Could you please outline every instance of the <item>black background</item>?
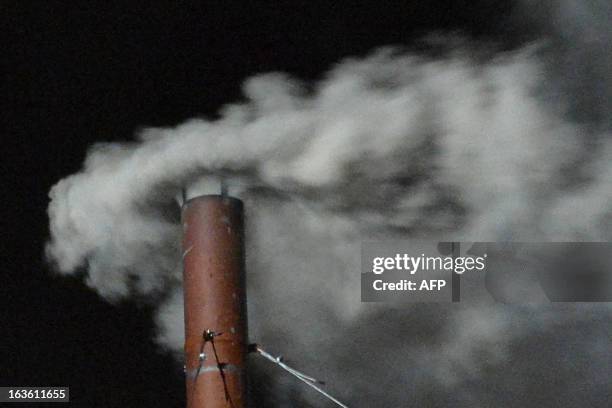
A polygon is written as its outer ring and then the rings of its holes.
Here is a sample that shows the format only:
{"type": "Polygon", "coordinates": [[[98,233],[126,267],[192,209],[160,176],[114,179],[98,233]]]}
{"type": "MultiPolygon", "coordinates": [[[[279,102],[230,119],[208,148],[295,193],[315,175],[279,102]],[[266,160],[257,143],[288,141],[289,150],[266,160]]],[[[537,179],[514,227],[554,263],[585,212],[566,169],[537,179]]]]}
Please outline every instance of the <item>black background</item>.
{"type": "Polygon", "coordinates": [[[0,385],[71,386],[72,407],[117,407],[121,406],[180,407],[184,402],[181,364],[153,343],[152,307],[145,302],[133,301],[110,305],[82,284],[80,277],[56,277],[44,259],[44,244],[48,236],[47,193],[54,182],[78,170],[89,146],[94,142],[131,140],[135,131],[144,126],[173,125],[193,116],[213,116],[220,106],[240,97],[240,83],[249,75],[274,70],[285,71],[304,79],[316,79],[332,64],[345,56],[363,55],[379,45],[411,45],[423,35],[433,31],[454,32],[480,39],[500,41],[503,47],[511,47],[525,40],[529,35],[512,33],[510,21],[515,12],[511,1],[460,0],[454,1],[357,2],[345,5],[334,2],[281,2],[235,1],[188,3],[4,1],[0,5],[3,22],[2,67],[3,106],[2,159],[2,275],[0,294],[0,385]]]}

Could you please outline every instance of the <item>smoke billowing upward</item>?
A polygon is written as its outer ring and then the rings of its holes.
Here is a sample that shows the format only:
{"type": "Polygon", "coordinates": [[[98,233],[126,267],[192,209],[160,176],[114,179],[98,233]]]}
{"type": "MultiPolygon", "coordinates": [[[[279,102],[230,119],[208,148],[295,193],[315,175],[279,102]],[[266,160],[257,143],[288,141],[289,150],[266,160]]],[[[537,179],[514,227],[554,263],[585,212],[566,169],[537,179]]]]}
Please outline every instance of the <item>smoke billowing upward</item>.
{"type": "MultiPolygon", "coordinates": [[[[161,300],[158,318],[160,343],[178,352],[183,342],[178,206],[174,202],[182,187],[223,176],[247,204],[249,314],[252,338],[292,356],[302,367],[330,379],[350,406],[402,406],[406,403],[469,406],[531,402],[532,385],[516,375],[523,369],[539,376],[549,363],[544,353],[581,348],[574,369],[556,360],[553,368],[570,382],[577,377],[597,378],[606,368],[592,363],[606,351],[595,325],[605,319],[605,309],[592,307],[475,309],[428,305],[401,308],[360,304],[359,297],[359,245],[363,239],[395,237],[478,240],[610,240],[612,233],[612,143],[609,138],[610,54],[599,53],[610,34],[608,26],[584,21],[600,15],[581,3],[566,1],[553,8],[561,23],[540,28],[553,41],[506,53],[477,52],[478,45],[463,44],[436,58],[390,49],[375,50],[369,57],[340,61],[318,83],[303,83],[279,72],[252,77],[244,83],[244,101],[225,106],[217,119],[195,119],[171,128],[145,129],[134,143],[93,145],[80,172],[62,180],[51,190],[49,257],[63,274],[86,268],[88,284],[111,300],[137,293],[161,300]],[[486,383],[512,383],[502,396],[486,389],[486,383]],[[560,68],[556,63],[570,59],[576,69],[560,68]],[[578,60],[569,44],[583,43],[578,60]],[[594,332],[587,345],[577,333],[594,332]],[[570,76],[575,74],[576,88],[567,88],[570,76]],[[526,356],[535,351],[544,354],[541,359],[526,356]],[[555,333],[567,339],[565,344],[555,341],[555,333]]],[[[288,382],[277,378],[277,406],[291,405],[288,382]]],[[[595,384],[592,393],[596,402],[605,386],[595,384]]],[[[576,389],[566,384],[563,390],[552,389],[570,394],[576,389]]]]}

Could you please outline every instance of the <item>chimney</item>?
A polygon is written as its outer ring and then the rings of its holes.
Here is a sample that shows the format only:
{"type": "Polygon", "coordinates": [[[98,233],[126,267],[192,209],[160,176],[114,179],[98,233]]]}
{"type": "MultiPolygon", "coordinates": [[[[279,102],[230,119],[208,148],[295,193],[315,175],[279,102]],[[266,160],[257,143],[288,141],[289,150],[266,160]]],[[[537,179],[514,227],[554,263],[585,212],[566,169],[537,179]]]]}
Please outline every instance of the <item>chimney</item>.
{"type": "Polygon", "coordinates": [[[246,385],[247,325],[244,250],[243,202],[238,199],[221,194],[197,196],[186,201],[182,209],[183,241],[184,314],[185,320],[185,364],[187,408],[243,408],[247,406],[246,385]]]}

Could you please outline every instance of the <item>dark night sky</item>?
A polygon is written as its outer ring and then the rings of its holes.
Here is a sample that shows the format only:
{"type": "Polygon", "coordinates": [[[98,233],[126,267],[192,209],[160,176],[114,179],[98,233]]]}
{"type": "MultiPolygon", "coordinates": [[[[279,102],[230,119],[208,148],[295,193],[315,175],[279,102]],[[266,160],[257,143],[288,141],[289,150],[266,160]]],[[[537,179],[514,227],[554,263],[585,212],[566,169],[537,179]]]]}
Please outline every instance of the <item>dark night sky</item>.
{"type": "Polygon", "coordinates": [[[179,407],[184,403],[181,366],[154,345],[150,308],[143,303],[108,304],[81,283],[81,279],[54,276],[42,253],[48,235],[47,192],[59,179],[78,170],[90,144],[100,141],[129,140],[140,126],[171,125],[197,115],[213,115],[221,105],[239,98],[241,80],[257,72],[284,70],[304,79],[314,78],[343,56],[362,55],[378,46],[390,44],[410,45],[420,36],[433,30],[458,31],[473,37],[499,40],[510,47],[525,39],[510,35],[508,20],[514,12],[510,2],[478,0],[441,1],[365,2],[344,7],[334,2],[249,2],[239,1],[205,2],[196,7],[176,2],[120,5],[116,2],[3,1],[0,6],[3,23],[2,65],[3,105],[2,161],[3,211],[1,254],[4,268],[0,294],[0,385],[70,385],[73,407],[116,407],[120,406],[179,407]]]}

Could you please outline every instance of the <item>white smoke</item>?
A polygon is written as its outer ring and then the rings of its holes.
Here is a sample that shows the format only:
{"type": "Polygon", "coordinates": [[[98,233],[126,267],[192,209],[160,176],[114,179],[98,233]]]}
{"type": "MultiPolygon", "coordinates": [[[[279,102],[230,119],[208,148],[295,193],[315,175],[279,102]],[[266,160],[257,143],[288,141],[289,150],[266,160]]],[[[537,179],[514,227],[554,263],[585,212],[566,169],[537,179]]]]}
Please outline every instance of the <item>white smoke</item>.
{"type": "MultiPolygon", "coordinates": [[[[418,403],[442,402],[422,391],[439,383],[461,391],[461,383],[482,375],[490,365],[504,366],[514,340],[525,338],[559,320],[579,322],[581,318],[548,310],[536,315],[530,310],[452,310],[443,306],[401,308],[360,304],[359,294],[359,246],[362,239],[396,237],[474,240],[609,240],[612,235],[612,144],[604,132],[573,122],[542,87],[550,73],[537,48],[532,47],[479,60],[465,48],[443,57],[429,58],[386,49],[361,59],[348,59],[335,66],[317,84],[304,84],[281,73],[253,76],[244,85],[244,101],[224,107],[218,120],[195,119],[172,128],[145,129],[135,143],[101,143],[90,150],[82,170],[53,186],[49,208],[51,236],[46,253],[63,274],[86,268],[88,284],[110,299],[128,296],[131,292],[163,298],[158,314],[159,342],[178,352],[183,344],[178,208],[173,202],[182,187],[220,174],[239,189],[247,207],[249,315],[252,338],[298,358],[305,368],[333,379],[341,394],[353,404],[398,406],[407,399],[402,387],[384,393],[368,380],[371,376],[419,385],[410,392],[418,403]],[[376,343],[365,337],[378,330],[376,343]],[[597,150],[588,145],[596,138],[597,150]],[[352,337],[365,336],[361,344],[352,337]]],[[[458,406],[486,405],[486,397],[474,394],[458,396],[458,406]]]]}

